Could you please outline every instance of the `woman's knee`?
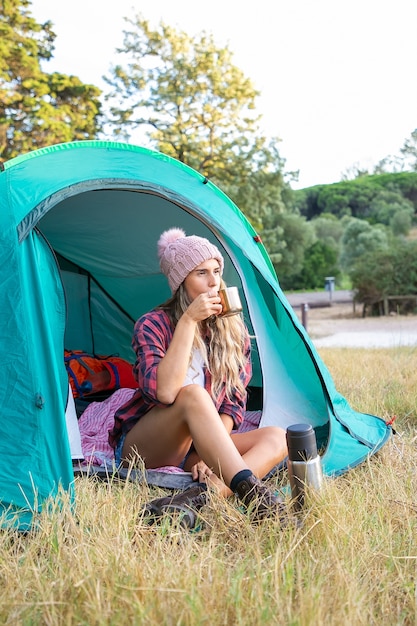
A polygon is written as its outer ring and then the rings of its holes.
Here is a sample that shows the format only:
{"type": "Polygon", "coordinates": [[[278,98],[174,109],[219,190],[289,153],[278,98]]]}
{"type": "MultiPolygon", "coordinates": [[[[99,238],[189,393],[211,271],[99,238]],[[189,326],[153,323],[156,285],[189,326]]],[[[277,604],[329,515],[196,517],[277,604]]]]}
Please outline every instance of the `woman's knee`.
{"type": "Polygon", "coordinates": [[[183,421],[190,427],[192,427],[193,420],[201,421],[203,417],[206,425],[210,425],[212,419],[214,421],[220,418],[211,397],[205,389],[199,385],[193,384],[185,386],[181,389],[174,404],[178,413],[183,421]]]}
{"type": "Polygon", "coordinates": [[[196,406],[204,407],[206,403],[210,403],[209,406],[214,404],[213,403],[207,391],[199,385],[195,384],[192,384],[182,387],[178,394],[174,404],[181,407],[184,410],[194,410],[196,406]]]}
{"type": "Polygon", "coordinates": [[[286,431],[280,427],[274,426],[266,426],[259,429],[259,433],[261,434],[263,440],[269,445],[276,450],[286,450],[287,446],[286,441],[286,431]]]}

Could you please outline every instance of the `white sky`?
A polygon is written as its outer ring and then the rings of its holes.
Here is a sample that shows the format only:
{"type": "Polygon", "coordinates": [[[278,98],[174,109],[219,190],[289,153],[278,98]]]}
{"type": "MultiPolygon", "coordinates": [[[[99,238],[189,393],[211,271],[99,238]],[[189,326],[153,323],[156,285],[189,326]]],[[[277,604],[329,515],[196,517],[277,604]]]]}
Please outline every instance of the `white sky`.
{"type": "Polygon", "coordinates": [[[398,154],[405,140],[417,126],[417,83],[416,76],[417,54],[417,0],[348,0],[209,0],[203,3],[192,0],[151,0],[147,2],[130,0],[32,0],[32,13],[38,21],[52,20],[56,35],[54,60],[45,66],[46,70],[72,74],[103,89],[102,77],[116,60],[115,48],[122,45],[122,32],[126,25],[123,19],[139,13],[156,28],[160,20],[195,37],[203,31],[211,33],[219,46],[227,45],[234,54],[233,61],[252,81],[261,95],[257,102],[257,110],[262,116],[263,130],[268,136],[281,137],[281,156],[286,159],[286,170],[300,170],[299,183],[291,185],[295,188],[339,181],[343,172],[356,165],[371,168],[386,156],[398,154]]]}

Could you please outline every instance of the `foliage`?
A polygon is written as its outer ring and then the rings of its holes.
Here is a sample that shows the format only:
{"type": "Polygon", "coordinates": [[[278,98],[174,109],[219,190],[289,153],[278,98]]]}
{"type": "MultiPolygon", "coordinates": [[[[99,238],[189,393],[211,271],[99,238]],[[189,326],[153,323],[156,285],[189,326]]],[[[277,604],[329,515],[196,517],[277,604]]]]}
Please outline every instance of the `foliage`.
{"type": "MultiPolygon", "coordinates": [[[[407,171],[417,171],[417,128],[411,134],[404,142],[403,146],[400,150],[400,154],[392,155],[388,155],[378,162],[378,164],[374,167],[373,174],[395,173],[407,171]]],[[[369,175],[371,172],[366,168],[361,167],[357,162],[343,173],[342,180],[350,180],[369,175]]]]}
{"type": "Polygon", "coordinates": [[[396,239],[388,247],[365,251],[357,260],[350,272],[351,278],[356,300],[362,302],[387,296],[417,294],[417,240],[408,240],[396,239]]]}
{"type": "MultiPolygon", "coordinates": [[[[257,231],[261,233],[264,241],[268,240],[267,231],[277,230],[276,234],[280,239],[282,232],[279,222],[279,216],[287,211],[291,201],[291,192],[284,180],[284,161],[280,156],[277,146],[273,141],[265,145],[262,155],[258,155],[256,167],[247,175],[243,172],[229,180],[219,181],[218,184],[243,212],[257,231]]],[[[270,249],[272,254],[278,251],[277,247],[270,249]]],[[[268,241],[272,245],[272,240],[268,241]]]]}
{"type": "Polygon", "coordinates": [[[216,47],[211,35],[203,33],[196,39],[161,22],[157,29],[152,30],[148,22],[139,15],[134,19],[125,19],[132,29],[124,32],[123,48],[118,51],[126,63],[113,66],[109,77],[104,78],[112,89],[106,98],[111,104],[109,121],[116,135],[129,139],[134,131],[144,126],[153,144],[160,151],[189,165],[214,181],[232,181],[236,178],[238,161],[245,172],[256,170],[256,158],[264,143],[264,137],[255,137],[259,117],[255,112],[255,98],[259,95],[248,78],[232,62],[232,54],[229,49],[216,47]]]}
{"type": "Polygon", "coordinates": [[[388,248],[389,237],[386,229],[380,225],[372,226],[366,221],[355,218],[351,218],[347,225],[341,240],[342,247],[340,257],[340,263],[343,270],[349,273],[358,259],[369,253],[371,254],[379,250],[388,248]]]}
{"type": "Polygon", "coordinates": [[[345,228],[345,219],[338,219],[332,214],[324,213],[310,221],[318,239],[322,241],[331,247],[338,248],[345,228]]]}
{"type": "Polygon", "coordinates": [[[300,272],[303,266],[306,251],[314,241],[314,232],[310,224],[302,217],[295,213],[286,212],[277,216],[274,228],[267,230],[263,236],[276,238],[272,241],[267,239],[265,244],[268,250],[277,250],[278,254],[269,254],[273,263],[281,284],[283,288],[292,288],[292,277],[300,272]]]}
{"type": "Polygon", "coordinates": [[[410,138],[406,139],[403,146],[400,151],[402,154],[405,160],[409,165],[410,169],[417,171],[417,127],[411,134],[410,138]]]}
{"type": "Polygon", "coordinates": [[[334,246],[331,246],[322,241],[318,240],[313,243],[305,252],[303,265],[301,271],[296,275],[291,278],[291,284],[288,284],[287,288],[296,289],[323,289],[325,284],[325,278],[332,275],[336,280],[336,284],[340,271],[338,265],[338,256],[337,251],[334,246]]]}
{"type": "Polygon", "coordinates": [[[390,227],[395,235],[407,235],[411,228],[414,215],[414,208],[412,202],[406,199],[397,191],[388,191],[382,191],[370,202],[370,222],[384,224],[390,227]]]}
{"type": "Polygon", "coordinates": [[[4,161],[34,149],[66,141],[94,138],[99,128],[100,104],[99,100],[100,90],[95,86],[83,84],[77,77],[58,73],[47,74],[41,70],[41,63],[49,60],[53,54],[55,35],[50,21],[43,24],[37,23],[28,10],[30,0],[4,0],[0,5],[0,161],[4,161]]]}
{"type": "Polygon", "coordinates": [[[414,212],[413,209],[406,209],[396,210],[392,215],[389,221],[389,225],[394,235],[398,236],[403,235],[408,235],[412,227],[413,223],[414,212]]]}
{"type": "MultiPolygon", "coordinates": [[[[417,172],[403,172],[370,176],[358,171],[356,179],[294,192],[289,183],[294,174],[285,172],[285,160],[280,156],[278,138],[267,139],[260,131],[260,120],[255,104],[258,93],[251,82],[233,63],[233,56],[228,47],[217,47],[212,36],[204,33],[194,38],[161,22],[157,28],[151,28],[148,21],[137,15],[133,20],[128,19],[119,64],[113,66],[106,80],[110,89],[105,98],[109,105],[107,125],[118,138],[129,139],[143,129],[151,146],[189,165],[217,184],[240,208],[261,236],[282,283],[290,285],[301,284],[310,289],[323,283],[323,275],[338,275],[333,258],[340,255],[343,270],[350,270],[363,251],[386,246],[391,233],[374,225],[383,224],[395,235],[407,235],[414,223],[417,204],[417,172]],[[368,221],[372,228],[352,226],[345,232],[352,217],[368,221]]],[[[0,6],[0,161],[36,148],[61,142],[95,137],[101,126],[100,92],[96,87],[84,84],[76,77],[57,73],[47,74],[40,67],[53,56],[55,36],[50,21],[39,25],[29,13],[30,0],[5,0],[0,6]]],[[[415,166],[417,130],[402,148],[403,159],[415,166]]]]}
{"type": "Polygon", "coordinates": [[[378,201],[378,197],[384,198],[387,192],[395,193],[402,203],[411,203],[414,208],[414,212],[417,212],[417,172],[401,172],[376,175],[362,176],[354,180],[340,182],[329,185],[319,185],[294,192],[294,206],[308,219],[312,219],[324,213],[330,213],[340,218],[346,215],[350,215],[361,219],[373,219],[372,203],[378,201]]]}
{"type": "MultiPolygon", "coordinates": [[[[255,101],[258,94],[251,82],[233,63],[233,55],[227,47],[217,48],[212,36],[204,33],[194,38],[161,22],[156,30],[151,28],[148,22],[139,15],[133,20],[126,20],[131,29],[124,32],[123,48],[119,50],[122,62],[112,67],[110,76],[105,78],[111,90],[105,97],[110,106],[108,124],[117,136],[128,139],[141,128],[152,147],[187,164],[223,189],[239,207],[267,242],[275,239],[266,232],[276,228],[279,235],[280,230],[275,218],[285,210],[282,194],[287,185],[284,181],[284,161],[279,155],[277,139],[266,140],[259,130],[259,117],[255,111],[255,101]]],[[[279,250],[269,246],[268,251],[272,254],[279,254],[279,250]]]]}
{"type": "MultiPolygon", "coordinates": [[[[294,208],[310,220],[319,241],[335,248],[339,253],[339,267],[345,273],[350,274],[362,256],[368,254],[372,255],[380,251],[387,250],[396,237],[408,236],[417,220],[417,172],[402,172],[369,176],[361,176],[356,179],[330,185],[322,185],[294,192],[293,199],[294,208]]],[[[365,266],[360,262],[355,271],[359,271],[365,266]]],[[[408,272],[408,266],[403,267],[404,274],[408,272]]]]}

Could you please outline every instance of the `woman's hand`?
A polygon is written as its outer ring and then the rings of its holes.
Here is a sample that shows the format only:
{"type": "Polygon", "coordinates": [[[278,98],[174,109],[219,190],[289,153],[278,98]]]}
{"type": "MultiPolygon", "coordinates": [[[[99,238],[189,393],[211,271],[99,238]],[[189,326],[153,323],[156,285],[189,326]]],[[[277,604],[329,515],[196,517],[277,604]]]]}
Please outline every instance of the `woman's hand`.
{"type": "Polygon", "coordinates": [[[191,471],[192,477],[194,481],[202,482],[206,482],[208,478],[209,478],[213,475],[213,471],[201,460],[195,464],[191,467],[191,471]]]}
{"type": "Polygon", "coordinates": [[[213,315],[218,315],[222,310],[221,300],[216,290],[212,289],[197,296],[191,303],[184,314],[189,316],[193,321],[198,322],[202,321],[213,315]]]}

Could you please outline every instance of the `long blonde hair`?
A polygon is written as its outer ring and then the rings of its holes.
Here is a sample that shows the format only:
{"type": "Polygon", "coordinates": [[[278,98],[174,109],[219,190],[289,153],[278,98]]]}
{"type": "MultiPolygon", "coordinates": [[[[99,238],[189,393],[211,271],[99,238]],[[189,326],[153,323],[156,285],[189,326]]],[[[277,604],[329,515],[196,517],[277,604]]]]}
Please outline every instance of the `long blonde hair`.
{"type": "MultiPolygon", "coordinates": [[[[245,394],[245,388],[241,380],[240,375],[247,363],[244,350],[248,335],[247,329],[240,314],[224,318],[213,316],[197,324],[193,346],[201,352],[206,366],[212,375],[212,391],[213,400],[217,397],[224,384],[226,395],[231,401],[235,390],[245,394]],[[204,339],[208,337],[208,346],[204,339]]],[[[166,311],[175,327],[180,318],[191,303],[183,282],[174,295],[164,303],[158,307],[166,311]]],[[[226,286],[222,278],[220,288],[224,288],[226,286]]]]}

